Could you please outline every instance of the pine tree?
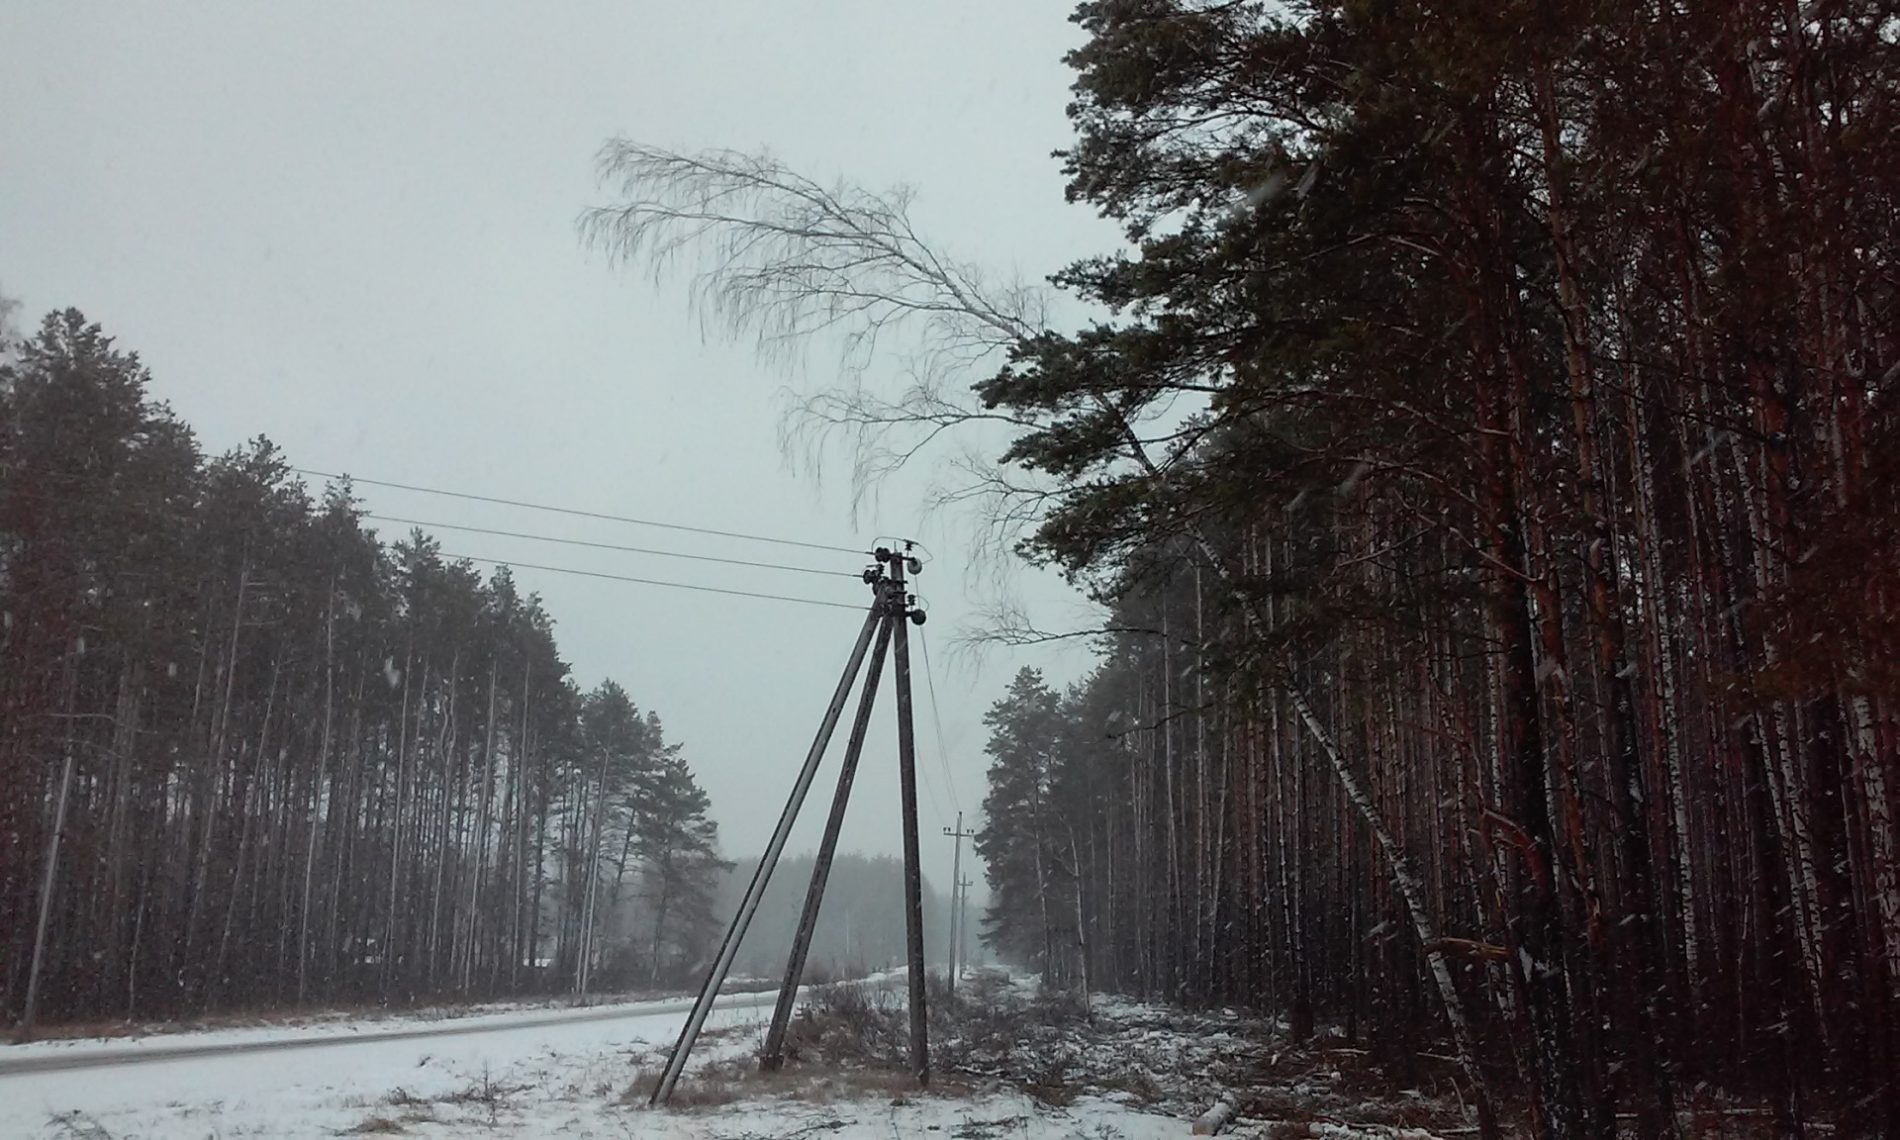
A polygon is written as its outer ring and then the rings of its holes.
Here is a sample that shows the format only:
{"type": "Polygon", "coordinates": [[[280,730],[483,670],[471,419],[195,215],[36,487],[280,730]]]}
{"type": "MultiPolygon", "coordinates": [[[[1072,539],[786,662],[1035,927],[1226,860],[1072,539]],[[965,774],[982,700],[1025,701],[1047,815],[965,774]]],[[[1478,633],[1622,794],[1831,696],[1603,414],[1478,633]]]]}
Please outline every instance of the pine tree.
{"type": "Polygon", "coordinates": [[[717,834],[683,756],[617,687],[583,701],[569,680],[547,612],[502,569],[486,579],[418,534],[388,545],[368,530],[347,481],[312,497],[275,446],[261,438],[207,462],[186,427],[150,395],[145,368],[75,310],[52,314],[0,373],[0,846],[0,994],[23,1035],[39,1020],[171,1017],[222,1008],[534,992],[573,986],[586,892],[562,889],[642,870],[626,860],[642,827],[639,859],[663,859],[672,836],[674,910],[660,934],[673,954],[689,954],[704,936],[704,901],[718,868],[717,834]],[[554,970],[541,965],[554,943],[569,951],[554,970]],[[607,756],[606,798],[594,778],[607,756]]]}

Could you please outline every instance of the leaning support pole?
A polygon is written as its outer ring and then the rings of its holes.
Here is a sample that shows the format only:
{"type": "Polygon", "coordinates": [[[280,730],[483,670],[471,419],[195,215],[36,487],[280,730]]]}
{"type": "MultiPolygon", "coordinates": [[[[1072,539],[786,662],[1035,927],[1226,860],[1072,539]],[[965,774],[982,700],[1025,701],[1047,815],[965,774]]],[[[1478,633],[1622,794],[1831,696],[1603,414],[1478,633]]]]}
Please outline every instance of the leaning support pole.
{"type": "Polygon", "coordinates": [[[879,588],[836,688],[776,828],[755,872],[663,1071],[650,1096],[649,1107],[665,1102],[670,1096],[753,917],[837,723],[846,700],[862,666],[872,635],[883,614],[885,593],[879,588]]]}
{"type": "Polygon", "coordinates": [[[896,698],[904,851],[910,1021],[909,1057],[913,1074],[922,1087],[929,1084],[928,1038],[920,857],[910,667],[907,632],[910,604],[904,577],[908,555],[897,553],[890,558],[891,586],[901,610],[894,629],[896,698]]]}
{"type": "Polygon", "coordinates": [[[900,607],[893,613],[889,611],[879,629],[847,744],[825,830],[815,861],[799,924],[796,931],[761,1060],[761,1069],[771,1072],[783,1067],[785,1038],[819,914],[844,817],[870,721],[893,626],[904,620],[900,607]]]}

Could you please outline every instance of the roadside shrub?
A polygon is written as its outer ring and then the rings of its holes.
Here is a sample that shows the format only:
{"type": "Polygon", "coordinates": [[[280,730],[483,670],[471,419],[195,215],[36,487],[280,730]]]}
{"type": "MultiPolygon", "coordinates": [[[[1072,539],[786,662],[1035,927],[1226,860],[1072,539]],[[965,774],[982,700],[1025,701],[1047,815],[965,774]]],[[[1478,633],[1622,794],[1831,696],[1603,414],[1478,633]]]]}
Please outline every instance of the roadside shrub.
{"type": "Polygon", "coordinates": [[[842,982],[816,988],[796,1012],[787,1031],[786,1060],[816,1060],[828,1063],[853,1062],[902,1063],[907,1035],[907,1018],[902,1006],[888,992],[871,988],[856,982],[842,982]]]}

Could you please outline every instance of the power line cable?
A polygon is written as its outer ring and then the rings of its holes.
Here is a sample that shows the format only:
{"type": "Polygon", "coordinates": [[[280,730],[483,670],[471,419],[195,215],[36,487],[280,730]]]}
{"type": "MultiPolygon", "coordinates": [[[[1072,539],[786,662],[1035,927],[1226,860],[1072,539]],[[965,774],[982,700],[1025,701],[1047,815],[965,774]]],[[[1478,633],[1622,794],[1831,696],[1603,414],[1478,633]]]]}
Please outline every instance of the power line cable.
{"type": "MultiPolygon", "coordinates": [[[[916,774],[921,778],[926,797],[930,805],[932,814],[940,827],[945,826],[946,818],[936,797],[927,766],[915,766],[916,774]]],[[[918,635],[921,641],[922,635],[922,626],[918,627],[918,635]]],[[[900,617],[900,622],[907,619],[900,617]]]]}
{"type": "MultiPolygon", "coordinates": [[[[869,555],[870,551],[818,543],[700,527],[426,487],[290,466],[285,470],[309,476],[500,505],[690,533],[854,555],[869,555]]],[[[406,525],[428,526],[523,539],[762,568],[857,577],[857,571],[837,571],[611,544],[420,520],[363,512],[363,518],[406,525]]],[[[68,482],[87,482],[79,476],[50,472],[35,472],[35,477],[68,482]]],[[[11,465],[0,465],[0,469],[10,469],[11,465]]]]}
{"type": "MultiPolygon", "coordinates": [[[[861,606],[848,603],[671,581],[468,555],[460,555],[438,550],[440,557],[451,560],[459,559],[492,565],[515,567],[662,587],[819,606],[859,610],[861,606]]],[[[202,521],[196,512],[175,506],[161,507],[145,507],[132,504],[96,503],[37,492],[22,492],[15,490],[15,494],[40,501],[100,509],[124,515],[137,515],[143,518],[160,514],[185,522],[202,521]]],[[[504,532],[426,523],[416,525],[439,525],[481,533],[510,534],[504,532]]],[[[858,574],[817,570],[809,572],[859,578],[858,574]]],[[[568,540],[550,539],[550,541],[572,541],[587,546],[605,545],[568,540]]],[[[773,564],[737,563],[741,565],[769,566],[773,564]]],[[[707,556],[680,555],[689,558],[711,557],[707,556]]],[[[808,569],[787,566],[780,569],[808,569]]],[[[383,518],[378,516],[365,515],[361,517],[383,518]]],[[[710,559],[714,561],[737,561],[721,559],[710,559]]]]}
{"type": "Polygon", "coordinates": [[[446,558],[523,569],[530,569],[578,576],[702,592],[860,611],[864,609],[863,605],[670,581],[491,558],[441,551],[441,557],[446,558]]]}
{"type": "Polygon", "coordinates": [[[934,685],[934,670],[931,663],[928,645],[928,637],[924,627],[919,627],[919,638],[925,669],[927,688],[930,697],[932,717],[937,741],[937,757],[947,783],[954,810],[961,813],[963,809],[956,791],[954,778],[947,762],[947,748],[941,722],[940,705],[934,685]]]}
{"type": "Polygon", "coordinates": [[[861,555],[868,552],[859,549],[739,532],[735,532],[544,504],[428,487],[290,466],[291,471],[323,479],[346,480],[352,483],[568,515],[710,536],[796,547],[838,553],[861,555]]]}
{"type": "Polygon", "coordinates": [[[945,825],[945,817],[935,796],[928,769],[919,765],[916,769],[917,774],[922,780],[923,787],[933,815],[940,827],[945,825]]]}
{"type": "Polygon", "coordinates": [[[737,566],[798,572],[817,575],[846,577],[856,580],[861,578],[860,571],[846,571],[755,561],[615,544],[456,524],[366,513],[360,517],[370,520],[401,525],[441,529],[622,552],[708,562],[737,566]]]}

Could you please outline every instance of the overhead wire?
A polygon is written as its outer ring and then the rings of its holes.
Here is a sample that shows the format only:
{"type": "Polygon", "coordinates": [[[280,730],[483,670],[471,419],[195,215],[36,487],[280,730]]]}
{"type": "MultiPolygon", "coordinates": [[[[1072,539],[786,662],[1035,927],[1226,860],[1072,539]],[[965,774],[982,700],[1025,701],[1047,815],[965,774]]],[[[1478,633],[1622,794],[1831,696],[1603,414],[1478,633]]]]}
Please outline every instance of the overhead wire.
{"type": "Polygon", "coordinates": [[[963,809],[956,791],[954,778],[947,761],[947,748],[941,721],[940,706],[934,684],[934,669],[932,668],[928,646],[928,637],[924,627],[919,626],[919,638],[926,675],[927,689],[930,699],[933,724],[937,742],[937,758],[946,781],[953,808],[960,814],[963,809]]]}
{"type": "MultiPolygon", "coordinates": [[[[750,591],[634,576],[439,551],[442,558],[616,581],[660,587],[858,611],[864,607],[857,604],[757,591],[750,591]]],[[[110,510],[147,517],[157,513],[182,521],[194,521],[197,517],[193,512],[174,506],[158,508],[131,505],[84,503],[95,509],[102,506],[110,510]]],[[[40,492],[15,490],[14,494],[44,502],[80,505],[82,500],[40,492]]],[[[482,533],[509,534],[468,527],[450,527],[482,533]]],[[[835,573],[856,579],[858,574],[811,570],[815,573],[835,573]]],[[[575,540],[550,540],[569,541],[582,546],[606,546],[575,540]]],[[[396,520],[367,514],[362,517],[402,522],[407,520],[396,520]]],[[[791,567],[775,567],[783,569],[811,569],[791,567]]],[[[448,526],[450,524],[416,524],[448,526]]]]}
{"type": "MultiPolygon", "coordinates": [[[[689,526],[365,478],[346,476],[307,468],[290,467],[300,474],[413,492],[683,532],[768,543],[836,553],[860,554],[865,552],[843,547],[689,526]]],[[[638,554],[828,576],[859,578],[859,573],[581,540],[364,512],[360,517],[371,521],[638,554]]],[[[862,609],[860,605],[790,595],[713,586],[458,553],[438,551],[446,559],[726,596],[853,610],[862,609]]],[[[929,656],[927,636],[919,629],[937,747],[937,763],[956,811],[962,809],[947,762],[939,708],[929,656]]],[[[927,767],[918,768],[932,813],[940,825],[946,821],[927,767]]],[[[173,508],[165,512],[180,518],[191,518],[191,513],[173,508]]],[[[58,501],[61,497],[30,493],[32,497],[58,501]]],[[[126,507],[149,515],[150,509],[126,507]]]]}
{"type": "Polygon", "coordinates": [[[917,771],[922,780],[923,785],[931,810],[932,815],[940,827],[946,826],[946,819],[936,799],[929,776],[928,770],[920,767],[917,771]]]}
{"type": "MultiPolygon", "coordinates": [[[[409,484],[287,465],[286,470],[315,477],[520,508],[710,536],[863,556],[872,552],[847,547],[673,523],[409,484]]],[[[845,571],[591,541],[380,514],[366,511],[359,517],[401,525],[430,527],[525,540],[762,569],[858,578],[860,571],[845,571]]],[[[61,480],[78,481],[75,477],[40,473],[61,480]]]]}
{"type": "Polygon", "coordinates": [[[848,603],[663,580],[492,558],[442,551],[442,557],[513,568],[529,569],[601,579],[709,593],[861,611],[865,606],[848,603]]]}
{"type": "Polygon", "coordinates": [[[837,553],[860,555],[868,552],[856,548],[703,527],[471,493],[435,488],[299,467],[288,467],[291,471],[323,479],[346,480],[353,483],[566,515],[745,541],[751,541],[837,553]]]}
{"type": "Polygon", "coordinates": [[[707,562],[728,565],[860,579],[860,571],[845,571],[732,558],[615,544],[458,524],[367,513],[360,517],[370,520],[401,525],[440,529],[605,550],[707,562]]]}
{"type": "Polygon", "coordinates": [[[936,820],[940,827],[945,825],[946,818],[936,798],[928,768],[918,764],[915,768],[916,773],[921,780],[932,815],[936,820]]]}
{"type": "MultiPolygon", "coordinates": [[[[941,827],[944,823],[945,816],[936,797],[928,768],[923,765],[913,764],[914,773],[920,780],[933,816],[941,827]]],[[[894,620],[902,622],[908,619],[901,617],[894,620]]],[[[921,627],[919,627],[919,635],[921,638],[921,627]]]]}
{"type": "MultiPolygon", "coordinates": [[[[940,827],[946,826],[946,818],[936,797],[928,767],[917,765],[914,770],[921,781],[934,818],[940,827]]],[[[873,544],[883,549],[886,539],[880,536],[873,544]]],[[[892,540],[893,549],[906,540],[892,540]]],[[[920,641],[923,635],[922,624],[918,625],[918,634],[920,641]]]]}

